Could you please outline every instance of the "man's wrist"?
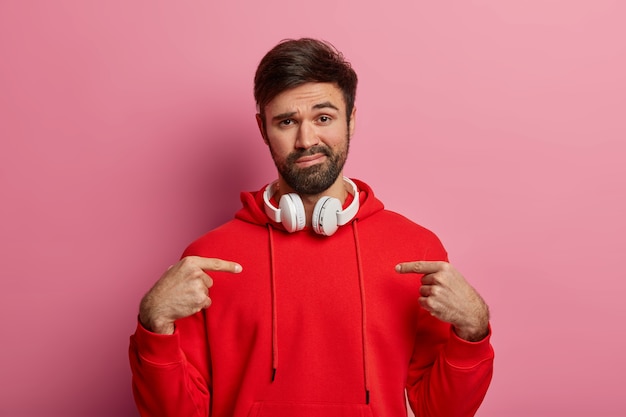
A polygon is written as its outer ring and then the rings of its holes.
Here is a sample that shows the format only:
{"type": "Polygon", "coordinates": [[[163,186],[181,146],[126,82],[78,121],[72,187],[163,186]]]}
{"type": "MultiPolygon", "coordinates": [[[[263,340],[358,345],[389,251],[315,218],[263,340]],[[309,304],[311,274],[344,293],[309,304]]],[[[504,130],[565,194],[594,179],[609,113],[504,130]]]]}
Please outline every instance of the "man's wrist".
{"type": "Polygon", "coordinates": [[[146,296],[140,305],[139,318],[140,324],[148,331],[159,334],[174,334],[174,322],[172,321],[161,318],[154,314],[153,310],[150,305],[149,299],[146,296]]]}
{"type": "Polygon", "coordinates": [[[138,318],[140,323],[145,329],[149,331],[157,334],[161,334],[170,335],[174,333],[175,327],[174,323],[172,322],[160,320],[151,320],[142,318],[141,313],[138,318]]]}
{"type": "Polygon", "coordinates": [[[487,325],[475,328],[466,328],[453,326],[453,330],[458,337],[469,342],[478,342],[482,340],[489,335],[489,328],[488,323],[487,325]]]}

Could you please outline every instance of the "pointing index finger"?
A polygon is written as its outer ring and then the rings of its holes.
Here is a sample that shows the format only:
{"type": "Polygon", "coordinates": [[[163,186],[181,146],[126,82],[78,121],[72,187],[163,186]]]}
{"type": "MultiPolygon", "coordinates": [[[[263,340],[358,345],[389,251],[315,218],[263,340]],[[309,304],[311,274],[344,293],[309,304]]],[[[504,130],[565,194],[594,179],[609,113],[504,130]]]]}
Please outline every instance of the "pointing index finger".
{"type": "Polygon", "coordinates": [[[205,271],[220,271],[234,273],[240,273],[242,270],[242,266],[235,262],[216,258],[196,257],[196,260],[198,267],[205,271]]]}
{"type": "Polygon", "coordinates": [[[448,262],[436,261],[415,261],[413,262],[405,262],[397,264],[395,268],[396,272],[403,274],[410,273],[425,274],[429,274],[437,272],[443,269],[448,262]]]}

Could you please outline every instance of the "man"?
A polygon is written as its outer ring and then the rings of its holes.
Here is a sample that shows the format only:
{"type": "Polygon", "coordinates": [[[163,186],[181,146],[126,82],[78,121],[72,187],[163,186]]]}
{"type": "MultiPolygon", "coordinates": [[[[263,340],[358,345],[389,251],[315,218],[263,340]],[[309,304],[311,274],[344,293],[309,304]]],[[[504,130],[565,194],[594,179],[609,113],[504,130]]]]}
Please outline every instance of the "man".
{"type": "Polygon", "coordinates": [[[338,51],[328,44],[312,39],[282,41],[262,59],[256,73],[254,95],[258,106],[257,123],[277,168],[279,179],[255,193],[242,193],[243,207],[232,220],[196,240],[186,249],[180,262],[168,269],[141,301],[138,328],[131,338],[130,355],[135,399],[142,416],[406,416],[405,394],[416,416],[471,416],[477,411],[490,383],[493,363],[488,308],[480,296],[448,261],[446,251],[433,233],[395,213],[387,211],[365,183],[342,176],[355,123],[356,74],[338,51]]]}

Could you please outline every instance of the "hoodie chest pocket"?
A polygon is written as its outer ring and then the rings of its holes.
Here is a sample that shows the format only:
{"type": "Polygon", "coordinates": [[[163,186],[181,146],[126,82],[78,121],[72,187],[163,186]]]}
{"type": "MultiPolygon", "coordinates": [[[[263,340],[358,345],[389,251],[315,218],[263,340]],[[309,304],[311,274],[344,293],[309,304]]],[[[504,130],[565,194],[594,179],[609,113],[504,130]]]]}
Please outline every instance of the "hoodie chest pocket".
{"type": "Polygon", "coordinates": [[[247,417],[374,417],[370,407],[364,404],[337,404],[315,403],[268,402],[257,402],[252,405],[247,417]]]}

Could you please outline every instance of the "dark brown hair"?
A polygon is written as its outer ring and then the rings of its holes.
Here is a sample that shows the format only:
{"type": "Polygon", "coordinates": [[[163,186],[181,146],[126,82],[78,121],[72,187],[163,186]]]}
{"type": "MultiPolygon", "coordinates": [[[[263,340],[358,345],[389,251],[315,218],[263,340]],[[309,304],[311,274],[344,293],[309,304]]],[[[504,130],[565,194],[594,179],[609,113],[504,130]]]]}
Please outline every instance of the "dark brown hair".
{"type": "Polygon", "coordinates": [[[266,54],[258,65],[254,80],[254,96],[261,116],[264,121],[264,108],[271,100],[284,91],[309,82],[327,82],[336,84],[343,94],[348,120],[351,115],[355,100],[357,83],[357,76],[351,65],[336,48],[327,42],[309,38],[283,40],[266,54]]]}

